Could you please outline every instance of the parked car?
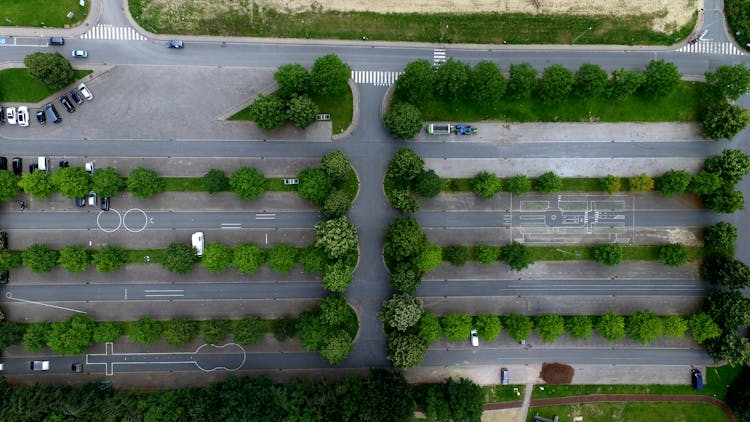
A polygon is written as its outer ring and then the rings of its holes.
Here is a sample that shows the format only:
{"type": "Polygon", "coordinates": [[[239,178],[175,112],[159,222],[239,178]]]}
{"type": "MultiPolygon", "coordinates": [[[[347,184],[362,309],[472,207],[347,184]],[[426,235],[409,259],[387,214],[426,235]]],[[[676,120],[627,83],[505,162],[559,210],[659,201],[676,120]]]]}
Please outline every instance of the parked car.
{"type": "Polygon", "coordinates": [[[110,207],[110,198],[108,197],[102,197],[101,200],[101,205],[100,209],[103,211],[109,211],[110,207]]]}
{"type": "Polygon", "coordinates": [[[89,173],[91,175],[93,175],[95,168],[94,162],[93,162],[90,161],[85,163],[85,171],[89,173]]]}
{"type": "Polygon", "coordinates": [[[64,39],[61,37],[50,37],[48,42],[50,46],[51,45],[61,46],[65,44],[64,39]]]}
{"type": "Polygon", "coordinates": [[[63,105],[68,113],[71,113],[75,112],[75,108],[66,94],[59,97],[59,102],[63,105]]]}
{"type": "Polygon", "coordinates": [[[86,100],[89,101],[93,100],[93,95],[86,85],[82,83],[78,85],[78,88],[81,93],[86,100]]]}
{"type": "Polygon", "coordinates": [[[7,232],[3,232],[0,232],[0,250],[7,250],[8,248],[8,239],[7,232]]]}
{"type": "Polygon", "coordinates": [[[33,173],[34,171],[38,169],[38,165],[35,163],[33,163],[29,165],[29,173],[33,173]]]}
{"type": "Polygon", "coordinates": [[[83,364],[81,363],[75,363],[71,364],[71,372],[78,373],[84,372],[83,371],[83,364]]]}
{"type": "Polygon", "coordinates": [[[78,94],[76,90],[71,90],[69,93],[72,100],[78,105],[80,105],[84,103],[84,100],[78,94]]]}
{"type": "Polygon", "coordinates": [[[7,158],[4,156],[0,156],[0,170],[7,170],[7,158]]]}
{"type": "Polygon", "coordinates": [[[2,272],[2,274],[0,274],[0,284],[7,284],[9,281],[9,271],[5,270],[7,271],[2,272]]]}
{"type": "Polygon", "coordinates": [[[50,103],[48,103],[44,108],[47,118],[54,123],[61,123],[62,119],[56,109],[54,105],[50,103]]]}
{"type": "Polygon", "coordinates": [[[39,170],[46,172],[50,169],[49,160],[49,158],[45,156],[39,156],[37,160],[37,166],[39,170]]]}
{"type": "Polygon", "coordinates": [[[20,176],[22,173],[23,166],[23,162],[22,158],[18,157],[14,157],[12,162],[12,166],[13,172],[16,176],[20,176]]]}
{"type": "Polygon", "coordinates": [[[500,373],[501,381],[501,385],[505,386],[509,385],[509,372],[507,368],[501,368],[500,373]]]}
{"type": "Polygon", "coordinates": [[[88,57],[88,53],[87,50],[73,50],[71,54],[72,57],[75,58],[86,58],[88,57]]]}
{"type": "Polygon", "coordinates": [[[202,232],[197,232],[193,233],[191,238],[193,247],[196,251],[196,255],[199,256],[199,257],[203,255],[204,245],[204,233],[202,232]]]}
{"type": "Polygon", "coordinates": [[[479,341],[478,334],[476,329],[472,329],[470,333],[471,345],[474,347],[478,347],[479,345],[479,341]]]}
{"type": "Polygon", "coordinates": [[[69,162],[66,160],[62,160],[60,161],[59,162],[59,168],[65,168],[69,167],[69,162]]]}
{"type": "Polygon", "coordinates": [[[79,197],[75,198],[75,205],[78,207],[85,207],[86,203],[86,201],[84,197],[79,197]]]}
{"type": "Polygon", "coordinates": [[[5,108],[1,106],[0,107],[0,125],[3,125],[5,122],[5,108]]]}
{"type": "Polygon", "coordinates": [[[9,124],[13,125],[17,123],[16,118],[16,108],[14,107],[6,107],[5,113],[6,119],[8,123],[9,124]]]}
{"type": "Polygon", "coordinates": [[[31,361],[30,364],[30,369],[33,371],[48,371],[49,369],[49,361],[31,361]]]}
{"type": "Polygon", "coordinates": [[[90,191],[88,197],[88,205],[92,206],[96,206],[97,204],[97,196],[95,192],[94,191],[90,191]]]}
{"type": "Polygon", "coordinates": [[[38,110],[36,113],[36,118],[40,125],[42,125],[46,124],[46,116],[44,110],[38,110]]]}
{"type": "Polygon", "coordinates": [[[17,109],[17,124],[20,126],[25,127],[29,126],[29,118],[28,107],[26,106],[19,106],[17,109]]]}
{"type": "Polygon", "coordinates": [[[691,371],[691,375],[693,387],[697,390],[702,390],[703,388],[703,381],[701,371],[698,369],[692,369],[691,371]]]}
{"type": "Polygon", "coordinates": [[[167,44],[168,48],[175,49],[180,49],[184,48],[184,44],[182,40],[170,40],[167,44]]]}

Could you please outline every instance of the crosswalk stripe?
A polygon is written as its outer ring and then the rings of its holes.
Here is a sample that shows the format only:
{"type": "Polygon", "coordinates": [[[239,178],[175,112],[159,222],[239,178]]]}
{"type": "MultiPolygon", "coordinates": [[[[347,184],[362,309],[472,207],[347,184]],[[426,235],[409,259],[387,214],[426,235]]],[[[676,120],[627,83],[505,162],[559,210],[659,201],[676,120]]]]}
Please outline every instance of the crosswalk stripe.
{"type": "Polygon", "coordinates": [[[83,39],[94,39],[117,40],[137,40],[144,41],[148,39],[130,27],[117,27],[106,24],[99,24],[80,36],[83,39]]]}
{"type": "Polygon", "coordinates": [[[437,66],[445,62],[446,60],[446,53],[445,49],[434,49],[433,52],[433,65],[437,66]]]}
{"type": "Polygon", "coordinates": [[[391,86],[402,72],[388,71],[364,71],[356,70],[352,72],[351,77],[355,83],[362,84],[371,84],[377,86],[391,86]]]}
{"type": "Polygon", "coordinates": [[[724,42],[699,41],[693,44],[686,44],[675,51],[684,53],[705,54],[741,55],[746,53],[732,43],[724,42]]]}

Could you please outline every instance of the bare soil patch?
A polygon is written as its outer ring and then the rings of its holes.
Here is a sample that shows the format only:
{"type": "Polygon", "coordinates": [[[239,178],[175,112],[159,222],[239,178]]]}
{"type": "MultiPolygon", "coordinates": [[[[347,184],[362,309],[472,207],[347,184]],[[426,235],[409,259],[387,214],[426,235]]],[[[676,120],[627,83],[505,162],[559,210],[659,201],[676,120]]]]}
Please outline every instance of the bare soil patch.
{"type": "Polygon", "coordinates": [[[540,376],[547,384],[570,384],[574,374],[574,368],[570,366],[559,363],[543,363],[540,376]]]}

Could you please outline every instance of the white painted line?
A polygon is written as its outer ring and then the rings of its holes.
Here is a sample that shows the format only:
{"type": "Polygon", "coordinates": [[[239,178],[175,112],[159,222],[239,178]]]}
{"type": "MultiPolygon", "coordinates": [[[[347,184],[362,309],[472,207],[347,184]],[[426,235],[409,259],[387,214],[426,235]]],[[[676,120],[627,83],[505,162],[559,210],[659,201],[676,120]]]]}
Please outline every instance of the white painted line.
{"type": "Polygon", "coordinates": [[[267,246],[268,242],[268,233],[265,233],[265,243],[267,246]]]}
{"type": "Polygon", "coordinates": [[[241,223],[221,223],[222,226],[241,226],[241,223]]]}
{"type": "Polygon", "coordinates": [[[87,312],[70,308],[54,305],[48,304],[41,302],[34,301],[17,298],[13,297],[11,292],[6,292],[6,298],[26,303],[35,304],[43,306],[75,312],[83,314],[87,314],[87,312]]]}
{"type": "Polygon", "coordinates": [[[125,295],[124,299],[126,300],[128,299],[127,294],[127,288],[125,288],[125,295]]]}
{"type": "Polygon", "coordinates": [[[148,293],[155,293],[160,292],[158,293],[169,292],[184,292],[184,289],[158,289],[148,290],[148,289],[144,291],[148,293]]]}
{"type": "Polygon", "coordinates": [[[146,294],[143,296],[148,297],[184,297],[184,294],[146,294]]]}

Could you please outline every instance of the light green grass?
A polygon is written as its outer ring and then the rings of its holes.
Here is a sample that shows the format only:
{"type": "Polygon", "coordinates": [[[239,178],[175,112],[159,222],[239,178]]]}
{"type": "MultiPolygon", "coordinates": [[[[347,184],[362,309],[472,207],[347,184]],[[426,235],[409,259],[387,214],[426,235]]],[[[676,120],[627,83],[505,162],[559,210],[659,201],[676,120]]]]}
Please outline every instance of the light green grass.
{"type": "MultiPolygon", "coordinates": [[[[204,192],[201,180],[201,177],[162,177],[164,184],[164,191],[169,192],[204,192]]],[[[283,182],[283,178],[266,178],[265,191],[282,192],[292,192],[297,191],[297,185],[285,185],[283,182]]],[[[231,193],[231,188],[226,191],[231,193]]]]}
{"type": "MultiPolygon", "coordinates": [[[[561,185],[560,192],[605,192],[605,187],[604,178],[590,177],[580,177],[576,178],[561,178],[561,185]]],[[[471,185],[473,178],[441,178],[441,191],[446,192],[472,192],[471,185]]],[[[620,188],[619,192],[628,192],[629,188],[629,178],[620,178],[620,188]]],[[[499,178],[501,182],[501,191],[508,192],[509,182],[510,178],[499,178]]],[[[536,178],[530,178],[533,187],[536,181],[536,178]]]]}
{"type": "Polygon", "coordinates": [[[534,407],[529,409],[527,420],[531,422],[537,414],[551,419],[555,416],[559,416],[559,422],[571,422],[574,416],[582,416],[584,422],[632,422],[636,421],[661,422],[723,422],[728,420],[720,408],[711,405],[702,403],[665,403],[632,402],[628,403],[589,403],[569,405],[534,407]]]}
{"type": "Polygon", "coordinates": [[[498,385],[481,386],[485,404],[486,403],[492,403],[516,401],[523,400],[525,386],[521,384],[514,384],[506,386],[498,385]],[[517,395],[513,389],[516,388],[521,395],[517,395]]]}
{"type": "Polygon", "coordinates": [[[0,26],[12,26],[49,27],[61,28],[67,25],[73,26],[84,20],[89,11],[90,0],[87,0],[84,7],[81,7],[78,0],[2,0],[0,3],[0,26]],[[66,17],[69,11],[74,13],[72,20],[66,17]]]}
{"type": "MultiPolygon", "coordinates": [[[[38,102],[57,92],[49,88],[39,80],[31,76],[25,68],[12,68],[10,69],[0,70],[0,101],[7,102],[20,102],[25,103],[38,102]]],[[[90,70],[74,70],[75,80],[78,81],[93,72],[90,70]]]]}
{"type": "MultiPolygon", "coordinates": [[[[594,247],[586,246],[529,246],[535,261],[552,261],[587,260],[593,260],[593,253],[594,247]]],[[[632,260],[658,261],[661,246],[648,245],[642,246],[623,246],[623,261],[632,260]]],[[[691,261],[702,259],[703,255],[703,247],[687,247],[689,259],[691,261]]]]}

